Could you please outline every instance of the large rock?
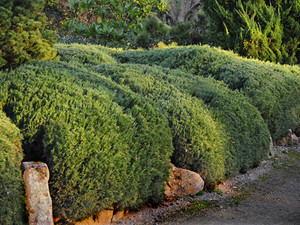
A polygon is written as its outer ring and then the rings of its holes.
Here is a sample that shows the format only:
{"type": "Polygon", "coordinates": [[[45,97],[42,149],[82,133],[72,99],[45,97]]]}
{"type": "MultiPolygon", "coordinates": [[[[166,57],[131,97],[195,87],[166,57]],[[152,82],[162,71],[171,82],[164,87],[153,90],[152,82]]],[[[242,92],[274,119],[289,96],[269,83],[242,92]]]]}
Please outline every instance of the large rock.
{"type": "Polygon", "coordinates": [[[279,140],[279,145],[283,146],[294,145],[298,145],[300,142],[299,136],[298,138],[294,133],[293,133],[291,129],[289,129],[286,137],[281,138],[280,142],[279,140]]]}
{"type": "Polygon", "coordinates": [[[270,137],[270,144],[268,158],[270,159],[274,157],[275,155],[273,143],[272,137],[270,137]]]}
{"type": "Polygon", "coordinates": [[[203,190],[204,186],[204,182],[200,175],[199,174],[189,170],[175,167],[172,163],[172,167],[170,171],[170,177],[166,184],[165,195],[168,197],[179,197],[189,195],[193,195],[197,193],[202,190],[203,190]]]}
{"type": "Polygon", "coordinates": [[[41,162],[23,162],[22,165],[23,174],[23,178],[25,183],[26,199],[26,205],[29,215],[29,225],[53,225],[52,204],[51,198],[49,192],[48,184],[49,176],[49,172],[48,168],[46,164],[41,162]]]}
{"type": "Polygon", "coordinates": [[[292,134],[292,138],[291,136],[292,140],[292,144],[294,145],[298,145],[300,142],[299,136],[298,138],[296,135],[297,134],[292,134]]]}

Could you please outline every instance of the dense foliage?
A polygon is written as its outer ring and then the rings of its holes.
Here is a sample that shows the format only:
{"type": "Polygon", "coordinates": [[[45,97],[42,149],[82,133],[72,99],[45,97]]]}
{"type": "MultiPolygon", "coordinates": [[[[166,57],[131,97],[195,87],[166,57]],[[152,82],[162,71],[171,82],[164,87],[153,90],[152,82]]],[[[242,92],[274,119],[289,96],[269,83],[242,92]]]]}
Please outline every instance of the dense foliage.
{"type": "Polygon", "coordinates": [[[20,129],[24,137],[25,160],[41,160],[47,163],[51,172],[50,186],[55,216],[60,217],[65,220],[69,219],[74,220],[90,216],[104,208],[134,208],[146,202],[158,203],[163,197],[164,185],[169,173],[169,164],[172,151],[171,135],[166,118],[151,101],[146,101],[138,95],[114,86],[108,87],[114,84],[106,79],[107,86],[98,84],[98,88],[93,88],[93,83],[89,80],[84,81],[84,77],[90,75],[78,68],[67,67],[66,64],[46,62],[22,67],[0,77],[2,85],[0,99],[5,111],[20,129]]]}
{"type": "Polygon", "coordinates": [[[232,50],[240,55],[265,61],[278,62],[284,64],[300,64],[300,5],[299,0],[278,0],[274,1],[266,0],[249,0],[245,1],[237,0],[231,1],[225,0],[183,1],[167,1],[163,0],[157,1],[139,1],[117,0],[107,2],[102,0],[47,0],[45,11],[53,23],[52,27],[56,28],[61,37],[60,42],[67,43],[87,43],[100,44],[112,47],[133,48],[151,48],[161,42],[168,44],[175,41],[178,45],[207,44],[214,46],[219,46],[227,50],[232,50]],[[173,22],[168,24],[168,18],[172,18],[173,22]],[[146,26],[151,25],[150,31],[146,26]],[[158,19],[154,22],[154,17],[158,19]]]}
{"type": "MultiPolygon", "coordinates": [[[[49,182],[55,217],[61,218],[60,223],[74,222],[95,214],[104,209],[130,209],[137,208],[146,203],[157,204],[163,199],[165,183],[168,178],[171,160],[175,165],[198,172],[204,179],[207,187],[239,172],[245,172],[268,156],[270,140],[270,129],[273,139],[280,138],[288,128],[295,129],[300,127],[300,75],[298,67],[284,66],[241,58],[229,52],[206,46],[181,47],[147,51],[126,51],[93,45],[66,45],[60,44],[56,46],[58,54],[56,61],[35,61],[11,71],[0,73],[0,128],[0,146],[10,142],[8,150],[17,154],[20,145],[18,129],[5,116],[6,114],[20,130],[23,137],[22,145],[25,155],[23,160],[39,160],[48,163],[51,176],[49,182]]],[[[10,157],[12,164],[10,172],[17,168],[23,155],[10,157]]],[[[21,212],[15,221],[24,221],[21,212]]],[[[0,160],[10,161],[3,156],[0,160]]],[[[4,217],[8,222],[11,217],[4,217]]],[[[0,167],[5,164],[0,161],[0,167]]]]}
{"type": "MultiPolygon", "coordinates": [[[[134,92],[141,94],[149,100],[153,100],[158,103],[161,112],[165,113],[172,131],[173,139],[174,152],[172,156],[172,160],[175,165],[199,172],[207,184],[216,182],[224,178],[225,174],[225,160],[231,152],[225,152],[224,145],[226,141],[226,135],[221,125],[215,122],[212,117],[211,113],[203,102],[197,99],[182,93],[174,85],[167,85],[161,80],[156,80],[147,73],[143,73],[143,68],[135,67],[133,68],[128,65],[101,65],[99,66],[90,66],[89,69],[94,71],[111,79],[115,82],[122,86],[128,87],[134,92]]],[[[95,78],[92,83],[97,84],[95,78]]]]}
{"type": "Polygon", "coordinates": [[[150,15],[155,13],[155,10],[159,10],[163,11],[167,9],[167,2],[164,0],[141,0],[137,1],[121,0],[114,0],[110,1],[100,0],[73,0],[69,1],[65,0],[48,0],[46,9],[47,15],[54,20],[54,24],[59,28],[60,34],[66,38],[71,35],[83,40],[88,40],[89,42],[108,45],[114,45],[125,46],[128,42],[133,41],[133,35],[136,34],[142,19],[150,15]]]}
{"type": "Polygon", "coordinates": [[[207,46],[194,46],[190,47],[181,47],[163,50],[141,51],[134,51],[117,54],[116,56],[121,62],[146,64],[153,65],[160,65],[171,69],[180,68],[198,76],[212,77],[218,80],[223,80],[232,90],[240,90],[243,95],[247,96],[252,104],[258,108],[262,116],[267,123],[273,139],[276,140],[285,135],[288,129],[296,130],[300,123],[300,71],[298,67],[284,66],[261,62],[262,61],[244,59],[230,52],[225,51],[207,46]]]}
{"type": "MultiPolygon", "coordinates": [[[[163,88],[161,84],[157,80],[157,84],[153,84],[149,87],[143,87],[142,93],[134,89],[130,91],[140,94],[149,101],[154,101],[158,103],[159,111],[165,114],[172,129],[173,139],[173,145],[175,149],[172,159],[176,165],[186,167],[202,173],[207,182],[219,180],[224,177],[224,149],[222,145],[223,140],[221,132],[217,130],[221,129],[213,120],[209,112],[204,109],[206,107],[203,102],[189,96],[183,94],[174,87],[163,88]],[[205,162],[204,158],[210,158],[211,162],[205,162]],[[211,135],[208,138],[207,134],[211,135]],[[214,165],[219,165],[218,168],[214,165]]],[[[85,76],[79,74],[75,72],[70,73],[71,76],[88,82],[92,84],[93,88],[100,89],[104,83],[106,88],[109,88],[114,91],[122,86],[118,85],[109,84],[110,75],[126,74],[135,75],[139,75],[139,70],[135,69],[126,70],[124,66],[123,67],[104,64],[100,65],[89,64],[85,64],[83,70],[82,65],[77,66],[85,72],[85,76]],[[109,77],[104,79],[103,76],[109,77]]],[[[135,82],[146,82],[142,76],[135,82]]],[[[123,88],[128,89],[125,84],[123,88]]],[[[61,54],[59,49],[57,54],[61,54]]],[[[63,64],[62,67],[68,66],[63,64]]],[[[118,83],[116,80],[113,81],[118,83]]]]}
{"type": "Polygon", "coordinates": [[[33,59],[45,60],[54,58],[56,53],[53,47],[55,40],[55,33],[46,29],[47,22],[46,21],[46,17],[42,12],[44,5],[44,0],[28,0],[24,1],[20,0],[1,0],[0,5],[0,69],[3,69],[17,66],[33,59]]]}
{"type": "Polygon", "coordinates": [[[292,64],[300,64],[300,4],[299,0],[279,0],[275,1],[263,0],[249,0],[245,1],[237,0],[232,1],[224,0],[204,0],[204,9],[210,20],[209,27],[210,39],[215,45],[223,47],[225,49],[230,49],[242,55],[252,58],[256,58],[261,60],[292,64]]]}
{"type": "MultiPolygon", "coordinates": [[[[104,65],[96,67],[92,66],[89,68],[108,76],[114,81],[121,85],[129,86],[133,92],[137,92],[157,101],[161,101],[160,105],[166,104],[165,95],[169,99],[173,94],[178,100],[180,91],[189,95],[193,95],[202,100],[210,106],[204,106],[206,113],[212,112],[211,116],[218,121],[217,128],[225,135],[215,132],[213,138],[217,138],[221,140],[224,153],[220,151],[216,154],[222,154],[225,160],[225,172],[228,177],[240,171],[245,172],[249,168],[258,164],[269,152],[270,135],[266,125],[257,109],[248,102],[248,100],[237,92],[232,91],[220,83],[212,79],[197,77],[178,71],[166,69],[159,67],[153,67],[138,65],[124,64],[126,65],[104,65]]],[[[179,146],[177,144],[172,158],[175,163],[196,171],[201,165],[195,161],[190,165],[183,162],[187,161],[181,155],[179,146]]],[[[181,115],[179,122],[174,123],[174,112],[169,110],[169,114],[173,115],[170,124],[181,124],[187,128],[191,122],[183,122],[192,120],[181,115]]],[[[211,136],[212,130],[199,142],[204,144],[202,148],[204,149],[212,145],[214,139],[206,139],[211,136]]],[[[199,128],[195,127],[192,129],[207,129],[206,124],[209,120],[202,116],[204,121],[199,128]]],[[[222,161],[214,159],[213,164],[220,166],[222,161]]],[[[181,131],[180,134],[185,134],[188,141],[188,131],[181,131]]],[[[208,167],[208,173],[212,175],[213,168],[208,167]]],[[[195,143],[189,151],[195,151],[195,143]]],[[[200,108],[200,103],[194,100],[194,104],[197,104],[200,108]]],[[[206,161],[211,157],[203,156],[206,161]]],[[[179,128],[173,128],[176,133],[180,133],[175,129],[179,128]]],[[[185,101],[180,105],[185,106],[185,101]]],[[[208,126],[212,126],[211,122],[208,126]]]]}
{"type": "Polygon", "coordinates": [[[178,23],[170,28],[169,35],[171,40],[179,44],[177,45],[193,45],[203,43],[209,44],[211,43],[211,39],[207,36],[207,31],[209,27],[208,25],[208,21],[207,17],[201,9],[199,13],[198,13],[197,17],[190,21],[178,23]]]}
{"type": "Polygon", "coordinates": [[[24,187],[20,168],[23,157],[21,146],[21,137],[19,129],[15,126],[5,114],[1,109],[0,111],[0,197],[1,195],[0,204],[0,224],[26,224],[25,207],[24,187]]]}
{"type": "Polygon", "coordinates": [[[133,47],[151,48],[161,41],[165,41],[167,38],[167,34],[168,32],[166,28],[163,24],[159,23],[157,19],[153,17],[152,17],[145,19],[142,24],[142,27],[138,33],[135,38],[135,42],[133,47]]]}
{"type": "Polygon", "coordinates": [[[63,61],[70,63],[76,63],[83,64],[88,63],[92,64],[111,63],[116,63],[115,59],[110,56],[110,55],[106,53],[100,48],[95,45],[83,45],[75,44],[71,45],[57,44],[56,47],[60,60],[63,61]]]}

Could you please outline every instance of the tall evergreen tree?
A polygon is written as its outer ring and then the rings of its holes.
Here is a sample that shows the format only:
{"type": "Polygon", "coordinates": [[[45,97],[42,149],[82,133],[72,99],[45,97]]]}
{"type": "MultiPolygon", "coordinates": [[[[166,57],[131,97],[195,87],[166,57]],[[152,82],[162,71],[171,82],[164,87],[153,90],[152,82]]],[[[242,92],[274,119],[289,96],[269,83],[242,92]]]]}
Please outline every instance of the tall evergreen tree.
{"type": "Polygon", "coordinates": [[[46,59],[53,59],[57,55],[53,46],[55,42],[55,33],[46,29],[46,16],[42,12],[45,0],[1,0],[0,5],[0,69],[6,69],[4,68],[14,67],[27,62],[33,59],[45,60],[46,59]]]}
{"type": "MultiPolygon", "coordinates": [[[[282,62],[290,64],[300,63],[300,0],[276,0],[277,4],[281,11],[281,22],[283,30],[284,35],[282,41],[284,51],[282,53],[284,57],[282,62]]],[[[270,5],[273,1],[267,0],[270,5]]]]}
{"type": "Polygon", "coordinates": [[[266,0],[250,0],[246,1],[236,0],[204,0],[204,9],[210,19],[210,41],[226,49],[230,49],[242,55],[252,58],[257,58],[263,60],[268,60],[274,62],[287,63],[291,64],[300,63],[299,55],[300,51],[299,47],[300,45],[300,0],[278,0],[274,1],[266,0]]]}

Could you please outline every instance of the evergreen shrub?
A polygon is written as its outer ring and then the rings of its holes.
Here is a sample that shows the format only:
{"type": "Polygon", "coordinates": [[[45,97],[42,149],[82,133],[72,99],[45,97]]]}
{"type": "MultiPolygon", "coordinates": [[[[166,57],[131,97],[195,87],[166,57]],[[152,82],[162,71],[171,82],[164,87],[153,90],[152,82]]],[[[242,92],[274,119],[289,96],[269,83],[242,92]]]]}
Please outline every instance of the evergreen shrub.
{"type": "Polygon", "coordinates": [[[155,71],[152,67],[150,70],[152,75],[155,79],[164,78],[167,82],[172,84],[184,92],[203,100],[209,106],[216,120],[222,123],[229,137],[227,145],[228,151],[231,151],[231,159],[228,159],[226,163],[227,170],[226,171],[227,175],[230,176],[238,172],[245,172],[247,169],[257,165],[261,160],[265,159],[269,152],[270,138],[270,134],[266,124],[257,108],[250,104],[247,98],[242,95],[237,91],[233,91],[228,88],[227,85],[212,78],[196,77],[188,73],[177,70],[164,69],[158,68],[155,71]]]}
{"type": "MultiPolygon", "coordinates": [[[[98,66],[90,65],[92,66],[85,65],[85,67],[101,76],[105,76],[121,86],[129,88],[133,92],[141,94],[150,101],[151,100],[157,102],[161,112],[164,112],[169,121],[170,126],[172,130],[174,151],[172,158],[172,162],[177,166],[186,168],[200,173],[207,183],[207,185],[212,184],[224,178],[225,174],[225,161],[229,156],[230,152],[226,152],[224,145],[227,139],[226,133],[221,125],[213,119],[210,111],[202,101],[185,94],[178,90],[176,86],[169,84],[168,86],[163,80],[157,79],[153,79],[150,74],[146,74],[143,72],[145,68],[141,66],[124,65],[114,64],[109,65],[103,64],[98,66]]],[[[100,77],[97,81],[93,79],[93,84],[100,82],[100,77]]]]}
{"type": "Polygon", "coordinates": [[[21,140],[22,138],[19,130],[10,120],[1,109],[0,112],[0,197],[1,195],[0,204],[0,224],[26,224],[25,204],[24,193],[24,185],[21,172],[21,163],[23,156],[21,145],[21,140]]]}
{"type": "MultiPolygon", "coordinates": [[[[150,89],[143,90],[136,90],[121,84],[111,79],[110,75],[115,76],[119,74],[138,74],[139,70],[136,71],[132,69],[127,71],[124,66],[120,67],[113,64],[109,65],[103,64],[97,66],[92,64],[78,67],[71,67],[62,62],[60,71],[66,68],[70,71],[68,74],[80,83],[84,82],[87,85],[97,90],[102,88],[110,89],[111,94],[118,93],[122,93],[115,96],[113,100],[126,107],[129,107],[124,104],[124,98],[130,93],[136,93],[143,96],[143,101],[150,102],[156,102],[159,108],[157,109],[160,113],[164,113],[168,119],[170,127],[172,128],[174,152],[171,160],[178,166],[186,167],[195,171],[204,173],[202,175],[208,183],[222,179],[224,176],[224,150],[222,145],[223,141],[222,136],[217,124],[213,121],[209,112],[203,109],[203,102],[193,98],[183,95],[173,87],[173,90],[170,94],[169,89],[160,94],[160,90],[155,88],[156,85],[151,85],[150,89]],[[211,160],[206,162],[204,158],[208,158],[211,160]],[[220,135],[220,138],[215,138],[220,135]]],[[[140,76],[139,83],[144,79],[140,76]]]]}
{"type": "Polygon", "coordinates": [[[166,41],[168,32],[167,28],[162,24],[158,22],[158,20],[154,17],[150,17],[143,20],[142,27],[138,33],[135,37],[135,42],[136,46],[134,47],[151,48],[161,41],[166,41]]]}
{"type": "Polygon", "coordinates": [[[121,63],[136,63],[152,65],[159,65],[163,67],[174,69],[179,68],[192,74],[198,76],[212,77],[225,83],[233,90],[239,90],[243,95],[247,96],[252,104],[258,108],[262,116],[266,122],[271,133],[273,140],[277,140],[281,137],[285,135],[288,129],[296,130],[300,123],[300,70],[298,66],[277,65],[272,63],[263,62],[256,60],[245,59],[230,52],[207,46],[192,46],[188,47],[180,47],[168,49],[145,51],[133,51],[115,54],[121,63]]]}
{"type": "MultiPolygon", "coordinates": [[[[265,159],[269,151],[270,139],[270,134],[265,123],[256,107],[249,103],[248,99],[240,94],[239,92],[230,90],[226,85],[211,78],[196,77],[190,74],[176,70],[164,69],[160,67],[152,67],[141,65],[126,64],[122,66],[120,65],[105,65],[94,67],[90,67],[102,74],[105,74],[119,84],[128,86],[134,91],[156,100],[162,101],[161,105],[165,104],[160,98],[182,92],[196,97],[204,101],[208,106],[203,105],[202,101],[194,101],[194,104],[205,107],[204,111],[210,111],[214,119],[223,125],[216,128],[225,133],[224,137],[219,134],[222,141],[224,150],[226,175],[230,176],[240,171],[244,173],[247,169],[257,165],[261,160],[265,159]]],[[[175,160],[182,159],[177,154],[176,145],[173,160],[178,163],[183,163],[175,160]]],[[[202,128],[193,128],[196,129],[204,129],[202,128]]],[[[181,132],[185,134],[188,132],[181,132]]],[[[193,166],[189,166],[194,169],[193,166]]]]}
{"type": "Polygon", "coordinates": [[[45,1],[43,0],[1,0],[0,5],[0,69],[4,69],[17,66],[28,61],[35,59],[41,60],[52,59],[55,57],[56,52],[53,46],[55,42],[55,32],[46,29],[47,22],[46,21],[46,16],[42,13],[45,1]]]}
{"type": "Polygon", "coordinates": [[[266,60],[274,62],[293,64],[300,64],[300,0],[279,0],[275,1],[269,0],[234,0],[230,1],[226,0],[204,0],[203,9],[209,22],[208,30],[209,36],[209,40],[215,45],[235,51],[241,55],[266,61],[266,60]]]}
{"type": "Polygon", "coordinates": [[[76,76],[87,77],[83,70],[57,62],[36,62],[19,68],[0,77],[2,85],[0,89],[0,98],[3,109],[12,120],[20,129],[24,137],[25,160],[41,160],[48,164],[50,171],[50,190],[53,201],[53,209],[56,217],[60,217],[63,223],[68,220],[73,222],[93,215],[103,209],[110,208],[135,208],[147,202],[158,203],[163,197],[165,182],[169,176],[170,158],[173,149],[171,135],[166,118],[157,108],[155,104],[149,101],[145,102],[140,96],[116,90],[112,91],[104,86],[98,85],[96,89],[89,80],[81,82],[76,76]]]}
{"type": "Polygon", "coordinates": [[[209,25],[207,17],[204,13],[202,9],[201,8],[199,12],[198,13],[196,18],[190,21],[184,22],[180,22],[170,28],[169,34],[171,41],[177,42],[179,46],[185,45],[191,45],[203,43],[207,43],[207,44],[211,42],[211,38],[208,38],[207,32],[209,25]]]}
{"type": "Polygon", "coordinates": [[[191,40],[190,39],[190,34],[192,27],[192,22],[188,21],[189,22],[184,22],[178,23],[170,29],[170,34],[171,40],[179,44],[180,45],[186,45],[190,44],[191,40]]]}
{"type": "Polygon", "coordinates": [[[57,49],[57,53],[61,60],[70,63],[77,63],[81,64],[90,63],[96,64],[105,63],[113,63],[116,61],[111,56],[102,51],[95,45],[86,45],[74,44],[68,45],[62,44],[58,44],[54,47],[57,49]]]}

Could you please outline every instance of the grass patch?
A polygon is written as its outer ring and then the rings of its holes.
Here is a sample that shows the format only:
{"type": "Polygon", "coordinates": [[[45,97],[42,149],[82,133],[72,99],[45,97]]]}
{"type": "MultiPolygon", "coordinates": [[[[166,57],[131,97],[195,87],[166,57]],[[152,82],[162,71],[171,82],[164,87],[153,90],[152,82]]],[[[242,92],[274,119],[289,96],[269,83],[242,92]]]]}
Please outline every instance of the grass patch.
{"type": "Polygon", "coordinates": [[[243,193],[241,194],[240,194],[236,196],[233,197],[231,203],[236,205],[240,204],[240,202],[246,199],[249,195],[249,193],[243,193]]]}
{"type": "Polygon", "coordinates": [[[204,195],[204,191],[202,190],[200,191],[197,193],[196,192],[196,196],[203,196],[204,195]]]}
{"type": "Polygon", "coordinates": [[[184,214],[194,215],[195,214],[199,212],[200,211],[216,206],[216,202],[211,200],[210,201],[208,200],[202,200],[200,201],[193,201],[190,206],[189,206],[184,210],[184,214]]]}
{"type": "Polygon", "coordinates": [[[281,167],[279,165],[279,161],[278,160],[274,160],[272,163],[272,166],[276,169],[281,169],[281,167]]]}
{"type": "Polygon", "coordinates": [[[295,159],[299,159],[300,158],[300,154],[298,153],[288,152],[286,153],[290,158],[295,159]]]}
{"type": "Polygon", "coordinates": [[[223,194],[222,190],[218,189],[215,189],[214,192],[219,195],[222,196],[223,196],[223,194]]]}

